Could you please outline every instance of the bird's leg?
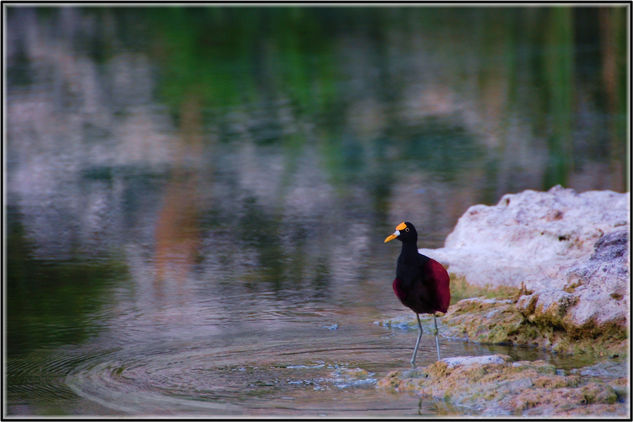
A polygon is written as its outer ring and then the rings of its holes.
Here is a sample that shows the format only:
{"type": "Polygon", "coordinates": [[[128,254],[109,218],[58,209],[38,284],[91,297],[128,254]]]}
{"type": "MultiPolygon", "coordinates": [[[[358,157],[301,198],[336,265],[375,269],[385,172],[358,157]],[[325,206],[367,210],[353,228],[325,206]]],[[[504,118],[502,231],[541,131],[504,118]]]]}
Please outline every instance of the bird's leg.
{"type": "Polygon", "coordinates": [[[411,364],[415,369],[415,361],[418,349],[422,334],[423,331],[418,313],[416,313],[416,315],[419,331],[417,339],[413,353],[411,360],[411,364]]]}
{"type": "Polygon", "coordinates": [[[437,357],[438,361],[441,360],[440,353],[439,342],[438,335],[438,331],[436,315],[434,313],[434,324],[435,328],[434,331],[436,346],[437,353],[437,357]]]}

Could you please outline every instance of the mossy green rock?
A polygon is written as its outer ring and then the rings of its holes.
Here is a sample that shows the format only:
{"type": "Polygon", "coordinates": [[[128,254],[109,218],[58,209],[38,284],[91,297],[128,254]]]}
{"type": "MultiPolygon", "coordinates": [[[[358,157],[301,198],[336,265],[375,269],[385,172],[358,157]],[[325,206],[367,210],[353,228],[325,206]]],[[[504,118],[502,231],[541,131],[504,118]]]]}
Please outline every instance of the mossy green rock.
{"type": "Polygon", "coordinates": [[[441,320],[449,328],[451,336],[464,337],[472,341],[483,343],[501,343],[512,342],[514,337],[524,322],[524,317],[516,308],[511,300],[500,300],[480,298],[465,299],[451,306],[449,313],[441,320]]]}
{"type": "Polygon", "coordinates": [[[450,307],[448,313],[440,320],[442,325],[441,334],[450,337],[459,338],[478,343],[509,344],[540,347],[558,352],[600,358],[623,356],[628,354],[627,334],[619,327],[599,331],[589,326],[587,330],[575,329],[567,329],[561,319],[567,302],[565,296],[553,301],[550,307],[535,309],[530,305],[529,294],[509,299],[499,299],[480,297],[461,300],[450,307]]]}

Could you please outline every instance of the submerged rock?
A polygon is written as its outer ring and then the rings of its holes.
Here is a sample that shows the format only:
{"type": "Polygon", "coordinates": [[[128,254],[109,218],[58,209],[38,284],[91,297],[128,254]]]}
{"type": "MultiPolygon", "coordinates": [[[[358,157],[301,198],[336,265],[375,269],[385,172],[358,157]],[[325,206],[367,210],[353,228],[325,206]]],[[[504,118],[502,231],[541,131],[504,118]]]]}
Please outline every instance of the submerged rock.
{"type": "MultiPolygon", "coordinates": [[[[521,193],[504,195],[496,206],[474,205],[461,218],[441,249],[420,251],[447,265],[452,277],[464,277],[469,284],[494,288],[502,286],[521,287],[523,295],[517,298],[515,305],[495,305],[496,312],[488,315],[498,322],[501,314],[505,328],[498,334],[485,329],[478,333],[474,331],[476,323],[464,317],[462,321],[469,338],[478,341],[500,342],[518,327],[529,328],[529,324],[536,330],[563,331],[571,340],[584,339],[607,335],[617,342],[626,338],[629,321],[630,292],[629,287],[629,193],[622,194],[609,191],[593,191],[581,193],[557,186],[547,192],[525,191],[521,193]]],[[[570,348],[558,342],[561,350],[570,348]]]]}
{"type": "Polygon", "coordinates": [[[625,398],[628,394],[628,380],[624,378],[614,378],[606,379],[598,377],[560,374],[554,366],[543,361],[527,361],[511,362],[509,355],[473,356],[446,358],[424,368],[413,370],[393,371],[376,383],[378,387],[397,392],[409,392],[447,402],[464,409],[464,413],[473,413],[483,415],[509,415],[536,416],[565,415],[605,416],[609,415],[622,416],[628,413],[625,398]]]}

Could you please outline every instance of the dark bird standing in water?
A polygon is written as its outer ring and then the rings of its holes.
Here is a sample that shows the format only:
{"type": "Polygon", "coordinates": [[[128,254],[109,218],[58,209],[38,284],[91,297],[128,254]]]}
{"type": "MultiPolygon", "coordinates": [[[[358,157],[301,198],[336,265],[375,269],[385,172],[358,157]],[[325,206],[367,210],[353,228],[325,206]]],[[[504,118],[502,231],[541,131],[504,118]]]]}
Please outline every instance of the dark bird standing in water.
{"type": "Polygon", "coordinates": [[[409,222],[402,222],[396,227],[396,231],[385,239],[385,243],[397,238],[402,242],[402,248],[397,263],[396,277],[393,282],[393,288],[396,295],[403,304],[413,310],[416,314],[419,331],[416,343],[410,363],[415,367],[415,361],[423,329],[420,322],[419,313],[426,313],[433,314],[435,329],[434,329],[438,361],[440,357],[437,323],[435,312],[445,313],[448,309],[450,298],[449,275],[440,263],[418,252],[417,241],[417,233],[415,227],[409,222]]]}

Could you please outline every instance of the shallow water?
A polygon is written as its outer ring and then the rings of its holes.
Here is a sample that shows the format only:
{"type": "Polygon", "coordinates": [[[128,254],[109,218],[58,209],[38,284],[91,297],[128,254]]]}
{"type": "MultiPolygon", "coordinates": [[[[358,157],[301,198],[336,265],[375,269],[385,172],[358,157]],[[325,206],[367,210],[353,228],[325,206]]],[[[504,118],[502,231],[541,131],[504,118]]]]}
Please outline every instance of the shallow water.
{"type": "MultiPolygon", "coordinates": [[[[230,299],[231,304],[241,304],[242,310],[228,308],[226,312],[213,300],[201,293],[186,299],[178,295],[140,311],[134,297],[121,294],[116,300],[116,317],[94,316],[108,324],[108,328],[79,347],[62,346],[51,350],[37,350],[9,361],[11,410],[19,415],[34,412],[32,397],[37,397],[37,413],[127,414],[144,415],[324,415],[432,415],[459,411],[433,401],[407,395],[395,395],[375,389],[376,381],[389,371],[408,367],[416,331],[378,326],[371,320],[385,315],[378,310],[351,304],[344,307],[307,303],[290,306],[278,303],[279,312],[258,312],[248,309],[253,296],[247,293],[230,299]]],[[[548,359],[564,365],[569,359],[557,362],[556,357],[535,349],[479,345],[441,338],[442,356],[506,353],[518,360],[548,359]]],[[[418,365],[423,366],[435,361],[435,344],[432,336],[424,335],[418,355],[418,365]]]]}
{"type": "MultiPolygon", "coordinates": [[[[262,10],[180,9],[13,9],[8,14],[7,48],[6,233],[6,414],[11,415],[146,415],[431,416],[467,412],[431,400],[379,391],[374,384],[390,370],[407,367],[417,332],[374,324],[403,310],[390,288],[399,247],[382,241],[402,219],[416,222],[423,247],[440,247],[461,214],[474,203],[495,203],[504,193],[527,189],[546,189],[558,183],[578,189],[624,189],[624,109],[619,96],[619,52],[595,40],[622,35],[621,16],[586,8],[572,13],[515,9],[511,11],[411,9],[288,9],[262,10]],[[562,31],[544,31],[543,22],[560,24],[562,31]],[[574,36],[570,25],[596,37],[574,36]]],[[[516,359],[546,359],[567,370],[584,363],[535,349],[477,345],[441,337],[442,356],[505,353],[516,359]]],[[[417,365],[435,361],[434,337],[424,334],[417,365]]]]}

